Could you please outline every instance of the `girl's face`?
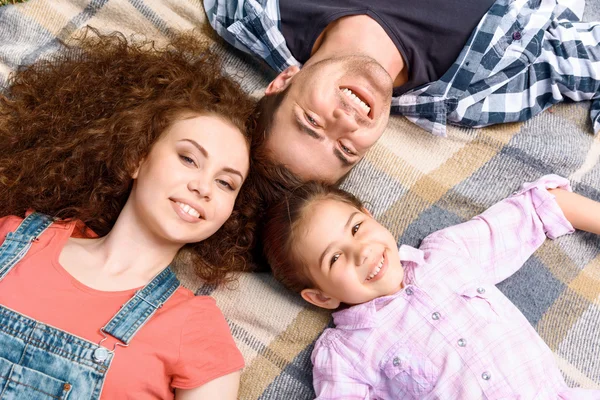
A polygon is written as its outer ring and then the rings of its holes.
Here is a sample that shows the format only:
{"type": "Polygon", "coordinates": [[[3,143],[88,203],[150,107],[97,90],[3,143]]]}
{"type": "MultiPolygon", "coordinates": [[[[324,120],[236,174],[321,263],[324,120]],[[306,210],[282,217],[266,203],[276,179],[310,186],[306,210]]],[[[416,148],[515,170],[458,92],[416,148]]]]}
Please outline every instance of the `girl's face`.
{"type": "Polygon", "coordinates": [[[216,115],[203,115],[177,121],[165,132],[153,146],[149,154],[140,164],[133,176],[134,182],[129,200],[138,218],[150,232],[161,240],[171,243],[184,244],[202,241],[216,232],[231,215],[235,200],[248,173],[249,165],[249,149],[241,132],[232,124],[216,115]]]}
{"type": "Polygon", "coordinates": [[[359,210],[350,204],[334,199],[317,200],[308,206],[304,213],[305,217],[298,228],[298,235],[294,245],[295,250],[305,262],[310,276],[318,288],[303,290],[302,295],[307,301],[324,308],[337,308],[341,302],[352,305],[366,302],[375,298],[392,294],[401,289],[404,276],[395,239],[388,230],[381,225],[365,210],[359,210]]]}

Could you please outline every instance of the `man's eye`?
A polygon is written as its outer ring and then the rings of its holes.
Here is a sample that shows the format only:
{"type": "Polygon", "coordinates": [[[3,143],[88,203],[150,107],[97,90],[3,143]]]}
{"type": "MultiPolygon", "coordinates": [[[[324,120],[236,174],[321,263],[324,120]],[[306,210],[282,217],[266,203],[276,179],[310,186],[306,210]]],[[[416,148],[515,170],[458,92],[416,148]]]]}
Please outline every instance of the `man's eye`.
{"type": "Polygon", "coordinates": [[[351,155],[355,155],[355,153],[347,147],[340,143],[340,146],[341,148],[346,154],[351,155]]]}
{"type": "Polygon", "coordinates": [[[359,230],[362,223],[359,223],[355,225],[352,228],[352,235],[354,236],[358,231],[359,230]]]}
{"type": "Polygon", "coordinates": [[[311,115],[306,114],[306,118],[309,123],[314,126],[317,127],[319,126],[316,120],[310,116],[311,115]]]}
{"type": "Polygon", "coordinates": [[[338,260],[340,256],[339,254],[335,254],[335,256],[334,254],[330,261],[330,266],[331,266],[338,260]]]}

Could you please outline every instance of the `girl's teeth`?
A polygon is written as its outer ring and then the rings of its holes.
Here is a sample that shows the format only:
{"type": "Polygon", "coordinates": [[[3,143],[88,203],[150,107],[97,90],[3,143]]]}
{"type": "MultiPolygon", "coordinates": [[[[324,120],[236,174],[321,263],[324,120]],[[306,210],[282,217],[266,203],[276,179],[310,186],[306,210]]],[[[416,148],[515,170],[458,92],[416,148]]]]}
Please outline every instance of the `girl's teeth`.
{"type": "Polygon", "coordinates": [[[199,218],[200,216],[199,212],[195,209],[188,205],[180,202],[176,202],[182,211],[183,211],[192,216],[196,218],[199,218]]]}
{"type": "Polygon", "coordinates": [[[367,280],[371,280],[373,278],[378,274],[382,267],[384,262],[384,258],[382,258],[378,266],[374,271],[375,272],[371,273],[367,279],[367,280]]]}
{"type": "Polygon", "coordinates": [[[343,93],[356,104],[360,106],[367,114],[370,112],[370,107],[357,96],[349,89],[348,88],[344,88],[343,90],[342,88],[342,94],[343,93]]]}

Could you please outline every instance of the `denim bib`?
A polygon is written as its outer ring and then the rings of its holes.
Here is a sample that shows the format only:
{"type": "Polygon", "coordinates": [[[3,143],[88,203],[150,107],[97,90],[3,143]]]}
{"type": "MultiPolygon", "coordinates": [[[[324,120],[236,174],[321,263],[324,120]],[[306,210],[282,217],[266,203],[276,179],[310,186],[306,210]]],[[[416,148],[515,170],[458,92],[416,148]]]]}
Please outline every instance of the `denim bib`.
{"type": "MultiPolygon", "coordinates": [[[[116,346],[127,347],[137,332],[170,297],[181,284],[168,266],[127,302],[121,308],[104,327],[98,329],[105,338],[97,344],[37,321],[0,305],[0,400],[18,400],[33,399],[38,400],[55,399],[96,400],[100,397],[107,372],[115,355],[116,346]],[[119,340],[112,350],[100,345],[109,335],[119,340]]],[[[24,219],[16,230],[7,234],[4,242],[0,248],[0,281],[21,260],[30,248],[36,244],[37,239],[54,221],[44,214],[33,213],[24,219]]]]}

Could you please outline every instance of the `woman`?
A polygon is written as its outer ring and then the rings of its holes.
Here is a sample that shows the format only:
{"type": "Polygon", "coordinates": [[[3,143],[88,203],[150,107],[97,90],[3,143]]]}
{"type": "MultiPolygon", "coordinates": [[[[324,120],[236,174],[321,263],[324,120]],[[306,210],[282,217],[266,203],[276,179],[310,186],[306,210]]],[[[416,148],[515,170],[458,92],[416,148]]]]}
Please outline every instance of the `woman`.
{"type": "Polygon", "coordinates": [[[74,48],[68,48],[50,61],[39,62],[14,74],[6,94],[0,97],[0,216],[0,341],[0,398],[7,399],[35,398],[112,399],[124,398],[235,399],[243,360],[233,341],[226,322],[212,298],[197,296],[182,287],[169,266],[173,261],[183,260],[205,281],[217,284],[230,280],[230,272],[246,269],[245,256],[253,239],[252,210],[251,193],[241,188],[249,173],[249,140],[245,124],[254,104],[235,83],[221,74],[219,60],[200,42],[190,37],[178,37],[164,50],[156,50],[152,43],[130,44],[120,35],[103,37],[91,33],[74,48]]]}

